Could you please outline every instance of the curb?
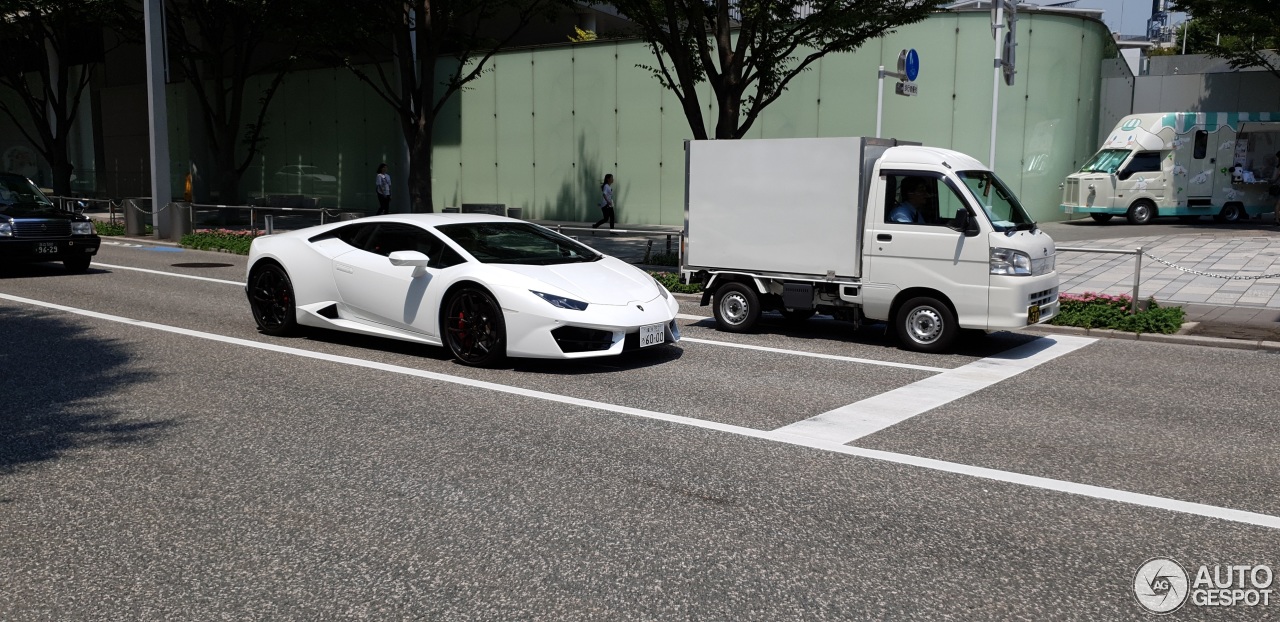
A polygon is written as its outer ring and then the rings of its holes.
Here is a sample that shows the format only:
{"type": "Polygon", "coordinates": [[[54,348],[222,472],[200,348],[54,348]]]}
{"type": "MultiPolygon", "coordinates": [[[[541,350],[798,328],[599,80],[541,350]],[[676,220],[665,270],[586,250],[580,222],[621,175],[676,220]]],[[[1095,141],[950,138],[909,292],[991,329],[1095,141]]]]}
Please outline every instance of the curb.
{"type": "Polygon", "coordinates": [[[1065,334],[1098,338],[1116,339],[1222,348],[1230,349],[1280,352],[1280,342],[1263,340],[1242,340],[1179,334],[1169,335],[1153,333],[1133,333],[1108,329],[1089,329],[1077,327],[1042,325],[1035,325],[1020,330],[1028,332],[1052,334],[1065,334]]]}

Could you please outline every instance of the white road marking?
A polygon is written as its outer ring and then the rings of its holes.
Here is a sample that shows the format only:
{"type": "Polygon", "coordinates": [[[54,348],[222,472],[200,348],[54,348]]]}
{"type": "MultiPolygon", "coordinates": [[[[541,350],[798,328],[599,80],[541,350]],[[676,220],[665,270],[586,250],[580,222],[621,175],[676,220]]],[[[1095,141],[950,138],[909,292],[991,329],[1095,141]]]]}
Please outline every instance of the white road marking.
{"type": "Polygon", "coordinates": [[[678,313],[674,316],[678,319],[697,321],[712,319],[710,316],[701,316],[688,314],[678,313]]]}
{"type": "Polygon", "coordinates": [[[101,263],[94,261],[93,265],[114,269],[135,271],[160,275],[227,284],[243,287],[247,284],[242,282],[191,275],[125,266],[101,263]]]}
{"type": "Polygon", "coordinates": [[[1012,349],[863,400],[777,429],[776,432],[840,444],[848,443],[998,383],[1039,365],[1093,343],[1097,339],[1056,335],[1043,337],[1012,349]]]}
{"type": "Polygon", "coordinates": [[[1275,529],[1280,529],[1280,517],[1114,489],[876,450],[864,449],[777,431],[765,431],[577,398],[342,356],[319,353],[296,348],[246,340],[121,317],[3,294],[0,299],[77,314],[88,317],[236,345],[433,380],[645,418],[836,453],[1052,491],[1275,529]]]}
{"type": "Polygon", "coordinates": [[[693,338],[682,335],[680,343],[686,342],[721,346],[784,354],[874,365],[901,368],[938,373],[948,372],[952,369],[894,362],[809,352],[728,342],[693,338]]]}

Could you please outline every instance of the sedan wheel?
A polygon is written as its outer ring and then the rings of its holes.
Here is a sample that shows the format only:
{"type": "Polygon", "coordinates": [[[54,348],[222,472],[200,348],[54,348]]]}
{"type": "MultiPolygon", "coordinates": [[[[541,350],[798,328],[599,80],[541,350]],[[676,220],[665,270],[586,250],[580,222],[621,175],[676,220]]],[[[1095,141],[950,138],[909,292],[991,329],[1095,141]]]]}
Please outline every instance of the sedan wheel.
{"type": "Polygon", "coordinates": [[[505,358],[505,331],[504,320],[499,305],[486,291],[477,287],[464,287],[450,296],[445,307],[444,327],[445,341],[453,355],[462,363],[475,366],[486,366],[495,364],[505,358]]]}
{"type": "Polygon", "coordinates": [[[293,333],[297,328],[294,293],[291,282],[286,272],[279,265],[268,264],[255,270],[249,280],[249,298],[254,318],[261,332],[275,336],[283,336],[293,333]]]}

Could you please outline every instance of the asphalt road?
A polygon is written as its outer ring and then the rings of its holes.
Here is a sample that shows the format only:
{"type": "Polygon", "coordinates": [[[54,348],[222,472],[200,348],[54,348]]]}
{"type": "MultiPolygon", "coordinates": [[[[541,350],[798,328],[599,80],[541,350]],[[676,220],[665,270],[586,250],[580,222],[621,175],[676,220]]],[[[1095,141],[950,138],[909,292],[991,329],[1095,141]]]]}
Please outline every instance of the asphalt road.
{"type": "MultiPolygon", "coordinates": [[[[491,371],[457,366],[441,349],[334,333],[275,339],[256,332],[241,285],[245,257],[112,243],[87,275],[67,275],[55,264],[0,273],[0,317],[6,330],[0,353],[0,559],[0,618],[7,620],[415,619],[436,620],[1153,620],[1135,595],[1135,574],[1152,557],[1172,557],[1194,578],[1199,566],[1264,565],[1280,573],[1280,515],[1276,354],[1165,344],[1002,333],[966,339],[952,355],[903,353],[876,325],[860,330],[818,319],[796,328],[775,317],[752,335],[715,332],[707,309],[684,303],[683,342],[597,362],[519,362],[491,371]],[[856,413],[863,428],[848,442],[806,436],[803,421],[856,413]]],[[[1188,602],[1166,619],[1276,619],[1280,605],[1212,607],[1188,602]]]]}

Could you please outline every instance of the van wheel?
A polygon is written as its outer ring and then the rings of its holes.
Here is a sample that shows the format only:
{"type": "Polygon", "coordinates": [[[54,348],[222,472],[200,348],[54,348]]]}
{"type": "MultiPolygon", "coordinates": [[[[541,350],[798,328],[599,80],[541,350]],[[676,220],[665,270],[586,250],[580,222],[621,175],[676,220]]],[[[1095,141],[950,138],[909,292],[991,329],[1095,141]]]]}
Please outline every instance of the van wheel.
{"type": "Polygon", "coordinates": [[[1141,200],[1134,203],[1128,211],[1126,216],[1128,223],[1136,225],[1141,225],[1149,223],[1156,214],[1156,206],[1150,202],[1145,200],[1141,200]]]}
{"type": "Polygon", "coordinates": [[[754,327],[760,315],[760,303],[757,293],[751,288],[741,283],[731,282],[720,287],[716,292],[713,310],[718,327],[723,331],[738,333],[747,331],[754,327]]]}
{"type": "Polygon", "coordinates": [[[936,353],[947,349],[955,339],[959,331],[956,319],[947,305],[930,297],[918,297],[909,300],[898,309],[895,326],[901,344],[907,349],[920,352],[936,353]]]}
{"type": "Polygon", "coordinates": [[[1112,220],[1113,216],[1112,214],[1104,213],[1093,213],[1089,215],[1093,220],[1099,223],[1106,223],[1112,220]]]}
{"type": "Polygon", "coordinates": [[[1239,203],[1230,203],[1225,205],[1219,213],[1214,219],[1218,222],[1233,223],[1240,221],[1246,214],[1239,203]]]}

